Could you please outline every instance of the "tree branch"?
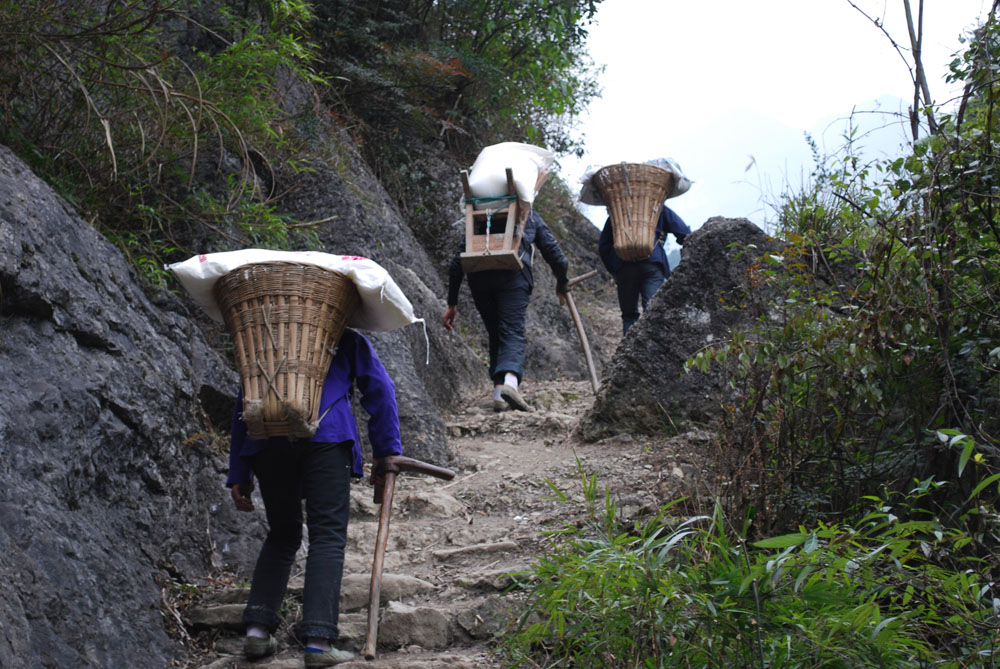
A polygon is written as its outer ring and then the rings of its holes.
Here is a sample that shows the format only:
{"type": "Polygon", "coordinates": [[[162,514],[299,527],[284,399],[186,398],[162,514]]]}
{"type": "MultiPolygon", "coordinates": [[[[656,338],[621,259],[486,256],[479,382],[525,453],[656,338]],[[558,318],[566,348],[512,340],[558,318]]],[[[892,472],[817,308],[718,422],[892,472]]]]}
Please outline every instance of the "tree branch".
{"type": "MultiPolygon", "coordinates": [[[[933,114],[932,101],[922,61],[922,27],[924,4],[923,0],[918,0],[918,17],[916,26],[914,26],[910,0],[903,0],[907,25],[915,68],[915,76],[914,113],[918,113],[919,96],[922,92],[924,102],[923,107],[928,123],[930,135],[937,134],[937,124],[933,114]]],[[[918,139],[915,134],[913,140],[918,139]]]]}

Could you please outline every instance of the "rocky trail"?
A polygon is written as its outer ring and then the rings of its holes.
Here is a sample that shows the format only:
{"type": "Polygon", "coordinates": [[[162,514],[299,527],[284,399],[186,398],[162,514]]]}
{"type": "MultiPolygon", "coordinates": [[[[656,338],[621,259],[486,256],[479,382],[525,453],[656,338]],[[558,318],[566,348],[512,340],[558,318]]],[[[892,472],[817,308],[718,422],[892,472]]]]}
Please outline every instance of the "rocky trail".
{"type": "MultiPolygon", "coordinates": [[[[522,389],[535,412],[494,412],[487,401],[471,401],[447,423],[453,450],[457,457],[456,476],[450,483],[406,473],[397,482],[383,581],[377,659],[364,661],[369,578],[380,509],[372,502],[372,488],[365,482],[354,486],[341,606],[339,647],[355,651],[357,660],[339,666],[429,669],[440,667],[504,667],[503,658],[494,653],[496,634],[512,620],[519,595],[504,592],[544,549],[548,539],[544,531],[583,521],[587,512],[580,472],[596,473],[600,489],[609,488],[625,520],[656,510],[666,500],[699,493],[699,445],[708,435],[693,433],[658,440],[620,435],[592,444],[581,443],[574,435],[575,425],[594,399],[588,381],[527,383],[522,389]],[[560,501],[553,487],[566,495],[560,501]]],[[[167,607],[184,625],[178,629],[191,652],[185,668],[258,667],[272,669],[301,667],[303,649],[292,633],[302,584],[301,562],[293,572],[284,622],[278,632],[279,654],[254,663],[243,661],[240,617],[247,589],[224,583],[205,588],[184,605],[167,607]]]]}

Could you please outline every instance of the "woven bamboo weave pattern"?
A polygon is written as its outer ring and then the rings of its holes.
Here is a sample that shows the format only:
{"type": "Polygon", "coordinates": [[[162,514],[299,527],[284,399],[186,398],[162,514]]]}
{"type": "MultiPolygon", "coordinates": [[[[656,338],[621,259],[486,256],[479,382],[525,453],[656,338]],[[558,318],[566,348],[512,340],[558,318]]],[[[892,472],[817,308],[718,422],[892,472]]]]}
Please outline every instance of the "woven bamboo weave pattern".
{"type": "Polygon", "coordinates": [[[337,342],[359,303],[358,292],[353,282],[343,274],[313,265],[285,262],[265,262],[239,267],[220,278],[213,289],[233,341],[235,361],[243,386],[243,416],[251,438],[261,439],[273,436],[308,438],[314,434],[321,418],[318,413],[323,385],[337,342]]]}
{"type": "Polygon", "coordinates": [[[614,235],[615,253],[624,261],[639,261],[647,259],[651,255],[655,241],[655,229],[664,201],[673,188],[675,175],[670,171],[648,164],[623,163],[607,166],[596,172],[591,179],[608,208],[614,235]]]}

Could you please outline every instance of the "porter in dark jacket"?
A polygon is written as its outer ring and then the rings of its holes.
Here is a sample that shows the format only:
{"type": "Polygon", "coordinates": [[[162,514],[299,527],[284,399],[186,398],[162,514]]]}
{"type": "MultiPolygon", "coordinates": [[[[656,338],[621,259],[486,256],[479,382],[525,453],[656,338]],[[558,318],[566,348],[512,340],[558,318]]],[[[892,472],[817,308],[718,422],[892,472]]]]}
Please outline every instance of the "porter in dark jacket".
{"type": "Polygon", "coordinates": [[[631,262],[620,259],[614,250],[614,237],[610,217],[606,222],[600,236],[599,245],[599,252],[602,262],[615,279],[623,325],[623,336],[639,317],[639,303],[641,298],[643,312],[649,301],[670,274],[670,270],[663,244],[667,233],[672,233],[681,245],[691,230],[677,214],[664,205],[657,222],[655,243],[650,257],[642,261],[631,262]]]}
{"type": "MultiPolygon", "coordinates": [[[[518,385],[522,377],[526,341],[525,326],[526,312],[533,286],[532,261],[532,246],[538,249],[556,277],[558,294],[566,293],[568,263],[552,233],[539,215],[533,209],[528,216],[518,252],[523,265],[520,270],[486,270],[468,273],[468,281],[474,302],[488,333],[489,343],[489,374],[494,386],[493,405],[495,410],[501,410],[508,404],[518,410],[531,410],[518,391],[518,385]]],[[[464,273],[460,257],[464,245],[454,256],[449,267],[448,307],[443,317],[444,326],[450,330],[456,320],[458,297],[464,273]]]]}

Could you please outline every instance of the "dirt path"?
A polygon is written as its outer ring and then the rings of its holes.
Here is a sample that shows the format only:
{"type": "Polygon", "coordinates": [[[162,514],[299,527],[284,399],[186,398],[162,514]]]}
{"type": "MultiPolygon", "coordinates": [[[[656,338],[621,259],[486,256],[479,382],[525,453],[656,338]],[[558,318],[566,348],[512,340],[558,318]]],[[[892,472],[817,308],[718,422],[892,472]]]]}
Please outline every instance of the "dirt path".
{"type": "MultiPolygon", "coordinates": [[[[491,654],[494,637],[511,614],[517,597],[502,593],[512,581],[510,574],[526,569],[546,545],[545,530],[580,521],[586,513],[580,470],[597,474],[599,487],[611,490],[625,519],[657,509],[664,500],[698,491],[698,446],[701,435],[690,434],[668,440],[634,439],[626,434],[594,444],[583,444],[573,436],[575,425],[594,398],[588,381],[525,384],[524,393],[536,412],[494,412],[487,401],[473,401],[448,421],[453,451],[459,458],[455,480],[445,483],[433,478],[404,475],[398,479],[384,574],[378,657],[369,663],[360,658],[365,641],[369,577],[377,527],[378,507],[372,503],[368,484],[354,486],[338,646],[356,651],[359,660],[339,666],[392,668],[501,667],[502,660],[491,654]],[[566,494],[567,500],[557,502],[553,486],[566,494]]],[[[242,639],[239,619],[246,590],[221,590],[183,612],[188,628],[204,650],[188,662],[187,667],[265,667],[271,669],[301,667],[302,650],[285,625],[279,630],[280,652],[276,657],[252,664],[239,659],[242,639]]],[[[297,596],[301,591],[301,572],[293,577],[287,621],[297,620],[297,596]]]]}

